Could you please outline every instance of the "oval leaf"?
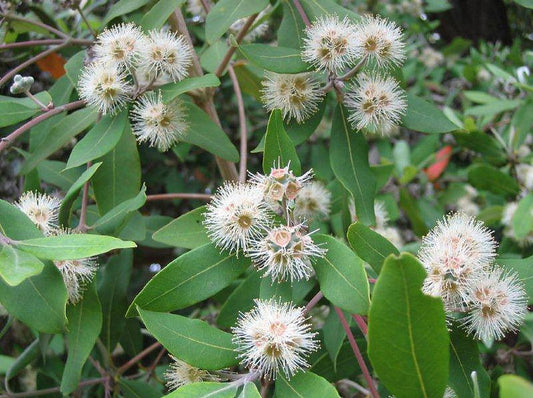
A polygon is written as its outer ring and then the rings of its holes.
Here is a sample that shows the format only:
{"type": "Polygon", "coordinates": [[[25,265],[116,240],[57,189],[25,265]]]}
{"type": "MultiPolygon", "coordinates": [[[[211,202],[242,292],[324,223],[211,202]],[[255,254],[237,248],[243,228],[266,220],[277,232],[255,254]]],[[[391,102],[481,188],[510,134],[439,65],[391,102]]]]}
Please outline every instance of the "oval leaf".
{"type": "Polygon", "coordinates": [[[310,66],[301,59],[301,50],[292,48],[282,47],[276,47],[264,44],[246,44],[239,47],[240,52],[253,64],[266,70],[283,74],[293,74],[305,72],[309,70],[310,66]]]}
{"type": "Polygon", "coordinates": [[[210,242],[205,229],[203,225],[205,206],[201,206],[187,213],[182,215],[157,231],[153,235],[153,240],[167,244],[176,247],[191,249],[198,247],[210,242]]]}
{"type": "Polygon", "coordinates": [[[276,380],[275,398],[299,398],[303,397],[308,398],[338,398],[340,397],[336,389],[325,379],[311,372],[302,372],[295,375],[289,380],[284,377],[280,374],[276,380]]]}
{"type": "Polygon", "coordinates": [[[457,126],[453,123],[437,108],[432,104],[419,97],[408,93],[407,98],[408,107],[401,124],[406,128],[416,131],[427,133],[444,133],[457,130],[457,126]]]}
{"type": "Polygon", "coordinates": [[[32,255],[15,249],[9,245],[3,245],[0,251],[0,275],[9,286],[16,286],[31,276],[39,274],[43,270],[44,264],[39,259],[32,255]]]}
{"type": "Polygon", "coordinates": [[[237,393],[238,387],[229,383],[201,382],[184,385],[175,391],[165,396],[165,398],[189,398],[193,397],[198,398],[234,398],[236,393],[237,393]]]}
{"type": "Polygon", "coordinates": [[[269,174],[272,167],[280,162],[282,168],[290,164],[291,170],[297,175],[301,175],[301,165],[293,143],[287,134],[283,126],[283,122],[280,110],[274,110],[270,115],[265,138],[265,144],[263,162],[263,170],[265,174],[269,174]]]}

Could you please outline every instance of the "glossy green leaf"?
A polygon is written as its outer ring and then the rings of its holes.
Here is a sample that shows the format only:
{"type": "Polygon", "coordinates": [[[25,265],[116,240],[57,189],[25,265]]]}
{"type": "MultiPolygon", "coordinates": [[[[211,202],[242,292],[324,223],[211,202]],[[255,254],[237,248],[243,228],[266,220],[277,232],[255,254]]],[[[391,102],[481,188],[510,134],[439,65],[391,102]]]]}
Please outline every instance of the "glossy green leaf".
{"type": "Polygon", "coordinates": [[[516,100],[509,100],[500,100],[496,101],[483,105],[475,106],[465,110],[465,115],[481,117],[487,116],[492,117],[498,114],[503,112],[512,110],[522,105],[523,101],[515,99],[516,100]]]}
{"type": "Polygon", "coordinates": [[[399,255],[399,252],[396,247],[385,238],[360,222],[356,222],[349,227],[347,234],[347,238],[352,248],[360,258],[367,262],[374,270],[378,275],[386,258],[391,254],[399,255]]]}
{"type": "Polygon", "coordinates": [[[67,309],[67,316],[69,320],[69,330],[66,336],[68,343],[68,355],[61,383],[60,389],[63,394],[69,394],[76,390],[81,377],[82,368],[89,356],[100,332],[102,324],[102,315],[101,306],[95,289],[94,282],[85,290],[83,298],[80,302],[75,305],[70,305],[67,309]]]}
{"type": "Polygon", "coordinates": [[[44,265],[38,258],[30,254],[16,249],[9,245],[5,245],[0,247],[0,275],[8,285],[15,286],[19,284],[29,277],[39,274],[43,270],[44,265]]]}
{"type": "MultiPolygon", "coordinates": [[[[202,53],[200,57],[200,64],[204,70],[211,73],[215,73],[224,58],[230,47],[229,46],[227,40],[223,39],[219,39],[213,43],[204,51],[202,53]]],[[[222,75],[226,74],[227,67],[223,70],[222,75]]]]}
{"type": "Polygon", "coordinates": [[[103,25],[105,25],[113,19],[118,17],[129,13],[138,9],[146,4],[150,3],[150,0],[120,0],[111,7],[108,12],[106,16],[102,22],[103,25]]]}
{"type": "Polygon", "coordinates": [[[301,0],[302,7],[308,16],[311,21],[326,15],[337,15],[342,18],[346,16],[353,21],[357,22],[360,18],[358,14],[344,7],[339,4],[334,0],[301,0]]]}
{"type": "Polygon", "coordinates": [[[236,162],[239,160],[239,153],[226,134],[219,126],[208,117],[208,115],[195,105],[187,101],[184,105],[186,109],[189,126],[183,141],[200,147],[213,154],[229,161],[236,162]]]}
{"type": "Polygon", "coordinates": [[[511,258],[497,257],[496,262],[507,270],[518,274],[519,279],[524,283],[526,292],[528,296],[528,303],[533,305],[533,256],[525,258],[511,258]]]}
{"type": "Polygon", "coordinates": [[[301,165],[293,143],[287,134],[283,126],[283,122],[280,110],[274,110],[270,115],[265,138],[265,147],[263,159],[263,170],[265,174],[269,174],[272,167],[280,162],[282,168],[290,164],[290,168],[296,176],[301,174],[301,165]]]}
{"type": "Polygon", "coordinates": [[[527,380],[521,377],[514,375],[503,375],[498,378],[498,384],[500,388],[500,398],[530,398],[533,394],[533,384],[527,380]]]}
{"type": "Polygon", "coordinates": [[[292,283],[287,280],[282,282],[274,281],[269,277],[265,277],[261,279],[259,291],[259,298],[263,300],[267,300],[271,299],[280,300],[286,302],[292,301],[292,283]]]}
{"type": "Polygon", "coordinates": [[[402,120],[402,125],[406,128],[416,131],[427,133],[444,133],[457,130],[457,126],[446,117],[442,111],[441,111],[432,104],[414,95],[407,93],[407,100],[408,106],[407,111],[402,120]]]}
{"type": "Polygon", "coordinates": [[[128,115],[127,111],[123,111],[117,115],[111,115],[105,116],[86,134],[84,138],[77,143],[70,154],[67,164],[67,168],[77,167],[106,154],[114,148],[120,140],[126,124],[128,115]]]}
{"type": "Polygon", "coordinates": [[[493,137],[486,133],[478,131],[467,132],[465,131],[459,131],[453,134],[458,143],[462,146],[478,153],[482,155],[487,161],[496,165],[501,165],[505,163],[506,159],[505,151],[497,140],[493,137]]]}
{"type": "Polygon", "coordinates": [[[102,328],[100,337],[104,345],[105,345],[111,353],[120,339],[124,331],[126,321],[125,316],[128,306],[127,290],[129,285],[133,262],[133,250],[122,250],[118,255],[111,257],[101,272],[101,276],[98,281],[98,295],[100,299],[102,308],[102,328]]]}
{"type": "Polygon", "coordinates": [[[158,398],[162,397],[162,393],[156,388],[144,381],[136,380],[129,380],[124,378],[120,378],[119,382],[124,398],[158,398]]]}
{"type": "Polygon", "coordinates": [[[301,50],[297,49],[277,46],[277,47],[265,44],[246,44],[239,47],[240,52],[253,64],[268,71],[284,74],[293,74],[305,72],[309,70],[310,66],[301,59],[301,50]]]}
{"type": "Polygon", "coordinates": [[[282,2],[283,10],[283,17],[277,33],[278,44],[283,47],[288,47],[298,49],[302,48],[304,35],[305,25],[297,9],[292,1],[282,2]]]}
{"type": "Polygon", "coordinates": [[[220,81],[215,75],[210,73],[202,76],[190,77],[175,83],[169,83],[160,87],[164,101],[170,101],[182,94],[193,90],[205,88],[210,87],[217,87],[220,85],[220,81]]]}
{"type": "Polygon", "coordinates": [[[334,386],[325,379],[308,371],[298,373],[289,380],[281,374],[277,377],[276,381],[275,398],[299,398],[303,397],[308,398],[341,398],[334,386]]]}
{"type": "MultiPolygon", "coordinates": [[[[0,127],[5,127],[25,120],[40,112],[42,112],[40,108],[36,103],[25,97],[23,98],[8,97],[0,96],[0,114],[3,116],[0,119],[0,127]]],[[[48,92],[44,91],[35,95],[36,98],[46,105],[51,102],[51,98],[48,92]]]]}
{"type": "Polygon", "coordinates": [[[356,211],[360,221],[365,224],[370,225],[375,223],[374,206],[374,201],[376,180],[368,161],[368,146],[365,138],[362,133],[354,130],[347,120],[347,111],[343,105],[339,104],[336,108],[331,127],[330,158],[331,166],[335,175],[342,184],[351,194],[354,199],[356,211]]]}
{"type": "Polygon", "coordinates": [[[5,201],[0,199],[0,233],[14,240],[28,239],[33,238],[38,238],[44,236],[34,224],[24,213],[15,206],[5,201]]]}
{"type": "Polygon", "coordinates": [[[210,242],[205,229],[203,225],[205,209],[205,206],[201,206],[189,212],[184,214],[179,217],[155,232],[153,238],[155,241],[164,243],[176,247],[181,247],[191,249],[198,247],[210,242]]]}
{"type": "Polygon", "coordinates": [[[252,1],[242,0],[220,0],[211,9],[206,18],[206,38],[209,43],[212,43],[221,37],[236,20],[247,17],[253,14],[258,13],[268,6],[268,0],[256,0],[252,1]]]}
{"type": "Polygon", "coordinates": [[[78,87],[78,82],[84,68],[84,64],[87,54],[87,50],[82,50],[71,56],[64,66],[66,73],[67,78],[69,79],[73,87],[78,87]]]}
{"type": "Polygon", "coordinates": [[[150,10],[143,17],[140,24],[145,30],[160,29],[164,24],[170,16],[174,10],[178,9],[187,0],[158,0],[150,10]]]}
{"type": "Polygon", "coordinates": [[[171,311],[184,308],[210,297],[227,286],[250,266],[250,260],[243,256],[237,257],[226,252],[222,252],[211,244],[207,244],[182,255],[169,264],[152,278],[135,298],[128,311],[128,316],[135,315],[135,306],[150,310],[161,311],[171,311]]]}
{"type": "Polygon", "coordinates": [[[191,397],[200,398],[234,398],[238,388],[237,386],[227,383],[205,382],[199,382],[185,385],[173,392],[165,396],[165,398],[193,398],[191,397]]]}
{"type": "Polygon", "coordinates": [[[426,274],[422,266],[415,257],[409,254],[403,254],[399,257],[389,256],[385,262],[373,291],[373,297],[368,320],[368,353],[374,369],[387,389],[398,398],[412,398],[416,397],[433,398],[441,398],[448,382],[449,364],[449,340],[442,300],[424,295],[421,290],[422,284],[426,274]]]}
{"type": "Polygon", "coordinates": [[[517,195],[519,191],[519,187],[514,178],[494,167],[484,164],[479,164],[471,167],[468,172],[468,180],[475,188],[488,191],[496,194],[508,196],[513,196],[517,195]]]}
{"type": "Polygon", "coordinates": [[[225,301],[217,317],[217,323],[220,327],[227,328],[235,326],[239,312],[246,312],[252,309],[254,305],[254,299],[258,298],[262,279],[260,274],[254,270],[250,274],[247,278],[243,280],[239,286],[235,288],[228,298],[225,301]]]}
{"type": "Polygon", "coordinates": [[[191,319],[178,315],[143,310],[137,307],[142,320],[150,333],[173,355],[191,365],[205,370],[216,370],[236,365],[238,363],[232,342],[232,335],[217,329],[200,320],[191,319]]]}
{"type": "Polygon", "coordinates": [[[78,179],[74,182],[65,195],[65,196],[61,202],[59,213],[59,225],[69,226],[69,224],[72,206],[78,195],[81,190],[86,182],[90,180],[101,164],[101,162],[94,164],[82,173],[78,179]]]}
{"type": "Polygon", "coordinates": [[[366,273],[364,269],[363,261],[352,252],[347,246],[331,236],[323,235],[317,235],[313,237],[315,242],[327,250],[325,257],[319,258],[313,264],[321,290],[326,298],[335,305],[351,313],[358,314],[367,314],[369,303],[369,287],[366,273]]]}
{"type": "Polygon", "coordinates": [[[42,259],[59,260],[77,259],[90,257],[116,249],[136,247],[135,243],[121,240],[110,236],[87,234],[65,234],[67,235],[50,236],[42,238],[30,239],[17,242],[17,247],[42,259]]]}

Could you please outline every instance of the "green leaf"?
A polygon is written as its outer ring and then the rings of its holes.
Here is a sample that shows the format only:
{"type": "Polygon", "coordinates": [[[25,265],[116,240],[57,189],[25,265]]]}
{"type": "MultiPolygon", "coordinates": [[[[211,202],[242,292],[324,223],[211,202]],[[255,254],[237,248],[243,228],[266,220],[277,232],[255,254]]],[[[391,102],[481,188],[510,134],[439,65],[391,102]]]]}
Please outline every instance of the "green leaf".
{"type": "Polygon", "coordinates": [[[205,206],[202,206],[180,216],[154,233],[153,240],[167,244],[176,247],[181,247],[191,249],[198,247],[210,242],[205,229],[203,225],[205,206]]]}
{"type": "Polygon", "coordinates": [[[465,334],[461,329],[458,328],[450,333],[450,371],[448,383],[456,394],[458,398],[489,398],[491,382],[489,376],[483,367],[480,360],[480,355],[477,344],[473,339],[465,334]],[[477,378],[480,391],[480,397],[475,397],[475,389],[471,374],[474,370],[477,374],[477,378]]]}
{"type": "Polygon", "coordinates": [[[292,283],[288,280],[281,282],[273,282],[270,277],[266,277],[261,279],[259,291],[259,298],[263,300],[268,300],[273,298],[279,300],[286,302],[293,301],[292,296],[292,283]]]}
{"type": "Polygon", "coordinates": [[[106,265],[101,272],[101,277],[98,284],[98,295],[101,300],[103,320],[100,336],[103,343],[111,353],[123,334],[126,320],[125,316],[128,306],[127,290],[129,285],[133,262],[133,250],[122,250],[118,255],[111,257],[106,265]]]}
{"type": "Polygon", "coordinates": [[[313,237],[315,242],[327,250],[325,257],[317,259],[313,265],[320,285],[321,290],[326,298],[335,305],[351,313],[360,314],[367,314],[369,303],[369,287],[367,277],[362,260],[355,255],[348,247],[336,239],[326,235],[317,235],[313,237]]]}
{"type": "MultiPolygon", "coordinates": [[[[330,307],[330,311],[322,329],[324,337],[324,345],[333,364],[333,368],[336,373],[337,370],[337,358],[343,343],[345,339],[346,333],[338,315],[333,307],[330,307]]],[[[350,324],[352,319],[350,315],[345,313],[348,324],[350,324]]]]}
{"type": "Polygon", "coordinates": [[[331,166],[335,175],[342,184],[351,194],[354,199],[357,214],[360,221],[368,225],[375,223],[374,206],[374,201],[376,180],[368,161],[368,146],[365,138],[361,132],[357,132],[352,128],[347,119],[345,107],[340,103],[337,107],[333,118],[331,130],[330,157],[331,166]]]}
{"type": "MultiPolygon", "coordinates": [[[[3,116],[0,119],[0,127],[5,127],[23,121],[40,112],[41,112],[39,105],[27,98],[4,97],[0,95],[0,114],[3,116]]],[[[37,94],[34,96],[44,104],[46,105],[51,102],[51,98],[48,92],[44,91],[37,94]]]]}
{"type": "Polygon", "coordinates": [[[14,240],[28,239],[33,238],[39,238],[43,236],[42,232],[34,224],[24,213],[15,206],[5,201],[0,199],[0,233],[14,240]]]}
{"type": "Polygon", "coordinates": [[[306,13],[311,21],[326,15],[337,15],[342,18],[346,16],[353,21],[356,22],[360,19],[359,15],[354,12],[347,9],[338,4],[333,0],[301,0],[302,5],[306,13]]]}
{"type": "Polygon", "coordinates": [[[33,329],[45,333],[60,333],[63,329],[67,320],[65,311],[67,298],[67,292],[61,275],[58,269],[53,264],[46,262],[41,273],[35,276],[28,278],[16,286],[10,286],[6,284],[0,278],[0,301],[10,314],[33,329]]]}
{"type": "Polygon", "coordinates": [[[476,116],[480,117],[487,116],[492,117],[498,114],[503,112],[512,110],[518,107],[523,104],[523,100],[518,100],[500,100],[489,103],[484,105],[476,106],[470,108],[465,111],[465,115],[476,116]]]}
{"type": "Polygon", "coordinates": [[[120,0],[115,4],[111,7],[106,16],[102,22],[102,25],[105,25],[113,19],[118,17],[129,13],[143,6],[152,0],[120,0]]]}
{"type": "Polygon", "coordinates": [[[232,162],[237,162],[239,159],[239,153],[226,134],[218,125],[209,118],[207,114],[195,105],[189,102],[184,102],[189,122],[189,127],[183,141],[198,146],[215,155],[232,162]]]}
{"type": "Polygon", "coordinates": [[[141,21],[140,25],[146,30],[160,29],[164,24],[170,16],[174,10],[178,9],[186,0],[159,0],[143,17],[141,21]]]}
{"type": "Polygon", "coordinates": [[[382,266],[386,258],[391,254],[399,255],[399,252],[396,247],[380,234],[372,230],[360,222],[356,222],[349,227],[347,234],[347,238],[352,248],[358,256],[369,264],[378,275],[381,270],[382,266]]]}
{"type": "MultiPolygon", "coordinates": [[[[226,54],[230,48],[226,40],[220,39],[211,44],[200,56],[200,64],[204,70],[214,74],[217,71],[218,67],[226,54]]],[[[225,68],[222,73],[222,75],[226,72],[227,68],[225,68]]]]}
{"type": "Polygon", "coordinates": [[[518,206],[516,210],[512,220],[513,226],[517,240],[522,239],[529,235],[529,234],[533,229],[533,193],[529,193],[519,201],[518,206]]]}
{"type": "Polygon", "coordinates": [[[500,388],[500,398],[530,398],[533,394],[533,384],[527,380],[521,377],[514,375],[509,374],[498,377],[498,384],[500,388]]]}
{"type": "Polygon", "coordinates": [[[182,255],[169,264],[152,278],[135,298],[128,311],[128,316],[134,316],[136,306],[149,310],[162,311],[172,311],[184,308],[210,297],[229,285],[236,278],[250,266],[250,260],[243,256],[237,257],[233,254],[222,252],[211,244],[207,244],[182,255]]]}
{"type": "Polygon", "coordinates": [[[261,396],[255,384],[251,382],[247,382],[241,392],[236,398],[261,398],[261,396]]]}
{"type": "Polygon", "coordinates": [[[444,133],[457,130],[457,126],[453,123],[437,108],[432,104],[414,95],[407,93],[407,100],[408,106],[407,111],[402,121],[402,125],[406,128],[416,131],[427,133],[444,133]]]}
{"type": "Polygon", "coordinates": [[[533,256],[525,258],[507,258],[497,257],[496,262],[507,270],[517,273],[520,280],[522,280],[525,286],[525,289],[528,296],[528,303],[533,305],[533,268],[531,265],[533,262],[533,256]]]}
{"type": "Polygon", "coordinates": [[[220,81],[215,75],[210,73],[202,76],[192,77],[187,78],[181,81],[174,83],[169,83],[160,87],[162,94],[163,100],[166,102],[170,101],[182,94],[190,91],[208,87],[217,87],[220,85],[220,81]]]}
{"type": "Polygon", "coordinates": [[[282,2],[283,10],[283,17],[277,33],[278,43],[280,46],[300,49],[303,44],[305,25],[294,4],[291,0],[282,2]]]}
{"type": "Polygon", "coordinates": [[[66,164],[65,162],[57,161],[44,160],[37,167],[38,174],[42,181],[60,188],[63,191],[67,192],[83,172],[83,167],[65,170],[66,164]]]}
{"type": "Polygon", "coordinates": [[[8,285],[13,286],[18,285],[26,279],[30,277],[38,274],[42,271],[44,264],[39,259],[32,255],[18,250],[9,245],[5,245],[1,247],[0,254],[0,275],[8,285]]]}
{"type": "Polygon", "coordinates": [[[238,363],[232,342],[232,335],[217,329],[200,320],[191,319],[178,315],[148,311],[136,307],[148,330],[171,354],[191,365],[206,370],[216,370],[236,365],[238,363]]]}
{"type": "Polygon", "coordinates": [[[301,59],[301,50],[297,49],[277,46],[276,47],[265,44],[246,44],[238,47],[243,56],[247,58],[251,63],[266,70],[282,74],[293,74],[305,72],[309,70],[310,66],[301,59]]]}
{"type": "Polygon", "coordinates": [[[122,378],[119,381],[119,382],[124,398],[158,398],[162,397],[162,393],[157,389],[144,381],[130,380],[122,378]]]}
{"type": "Polygon", "coordinates": [[[225,301],[217,317],[217,325],[224,328],[229,328],[235,325],[238,317],[239,311],[244,313],[252,309],[254,305],[254,299],[258,298],[261,284],[263,280],[258,272],[252,271],[248,277],[236,288],[233,291],[225,301]]]}
{"type": "Polygon", "coordinates": [[[81,377],[82,368],[90,354],[100,332],[102,324],[102,313],[100,303],[95,289],[94,282],[85,290],[83,299],[75,305],[68,306],[67,313],[69,321],[69,331],[66,336],[68,340],[68,356],[62,378],[61,382],[60,391],[65,395],[69,394],[76,390],[81,377]]]}
{"type": "Polygon", "coordinates": [[[399,257],[389,256],[385,262],[373,291],[373,297],[368,319],[368,353],[374,369],[387,389],[398,398],[410,398],[417,397],[442,398],[448,380],[449,364],[449,341],[443,305],[440,299],[424,295],[420,289],[426,274],[421,264],[412,255],[404,253],[399,257]]]}
{"type": "Polygon", "coordinates": [[[418,236],[423,236],[428,232],[428,228],[421,214],[419,205],[415,199],[409,193],[406,188],[400,188],[400,206],[407,216],[411,224],[413,231],[418,236]]]}
{"type": "Polygon", "coordinates": [[[272,167],[280,162],[282,167],[289,165],[295,175],[301,175],[301,165],[293,143],[285,131],[280,110],[274,110],[270,115],[265,138],[265,147],[263,159],[263,170],[265,174],[269,174],[272,167]]]}
{"type": "Polygon", "coordinates": [[[86,129],[97,120],[98,114],[93,108],[85,108],[76,111],[68,115],[62,119],[55,125],[51,129],[43,140],[43,144],[38,147],[35,151],[30,154],[22,168],[21,173],[25,174],[32,170],[44,159],[51,155],[59,149],[68,144],[72,138],[86,129]]]}
{"type": "Polygon", "coordinates": [[[236,393],[237,393],[238,387],[229,383],[202,382],[184,385],[166,396],[164,398],[192,398],[190,397],[199,398],[234,398],[236,393]]]}
{"type": "Polygon", "coordinates": [[[478,91],[466,90],[462,92],[464,93],[463,94],[466,98],[475,103],[486,104],[496,101],[498,101],[498,98],[486,93],[482,91],[478,91]]]}
{"type": "Polygon", "coordinates": [[[221,37],[236,20],[261,12],[268,4],[268,0],[257,0],[253,1],[241,0],[220,0],[211,9],[206,18],[205,30],[207,42],[212,43],[221,37]]]}
{"type": "Polygon", "coordinates": [[[42,259],[59,260],[79,259],[93,256],[107,252],[116,249],[136,247],[134,242],[125,241],[109,236],[102,235],[76,234],[65,234],[67,235],[50,236],[43,238],[30,239],[17,242],[17,247],[42,259]]]}
{"type": "Polygon", "coordinates": [[[28,345],[20,355],[15,359],[6,372],[6,376],[5,380],[6,386],[8,381],[19,373],[30,364],[37,359],[40,353],[39,337],[32,342],[32,343],[28,345]]]}
{"type": "Polygon", "coordinates": [[[73,87],[77,87],[79,79],[84,69],[84,62],[87,54],[87,50],[83,50],[78,52],[70,58],[64,66],[66,73],[67,78],[69,79],[73,87]]]}
{"type": "Polygon", "coordinates": [[[478,189],[486,190],[495,194],[509,196],[513,196],[517,195],[519,191],[519,187],[515,179],[492,166],[484,164],[475,165],[470,168],[468,172],[468,182],[478,189]]]}
{"type": "Polygon", "coordinates": [[[94,174],[100,166],[101,162],[94,164],[82,173],[78,179],[74,182],[67,192],[64,198],[61,202],[59,213],[59,224],[67,226],[69,225],[70,217],[72,206],[78,195],[81,190],[86,182],[89,181],[94,174]]]}
{"type": "Polygon", "coordinates": [[[275,386],[275,398],[340,398],[339,394],[332,384],[331,384],[325,379],[308,371],[298,373],[289,380],[281,374],[278,375],[275,386]]]}
{"type": "Polygon", "coordinates": [[[122,135],[127,122],[128,111],[123,111],[117,115],[109,115],[105,116],[87,133],[85,137],[76,144],[71,153],[67,162],[67,168],[77,167],[99,157],[103,156],[113,149],[119,141],[122,135]]]}
{"type": "Polygon", "coordinates": [[[120,140],[116,147],[106,155],[98,160],[103,163],[93,178],[92,184],[98,207],[99,213],[104,214],[126,200],[133,198],[140,192],[141,172],[140,160],[136,141],[129,127],[124,130],[120,140]]]}
{"type": "Polygon", "coordinates": [[[496,139],[486,133],[479,131],[475,131],[467,132],[459,131],[454,133],[454,136],[459,145],[476,152],[482,155],[487,161],[496,165],[503,165],[506,161],[505,151],[496,139]]]}

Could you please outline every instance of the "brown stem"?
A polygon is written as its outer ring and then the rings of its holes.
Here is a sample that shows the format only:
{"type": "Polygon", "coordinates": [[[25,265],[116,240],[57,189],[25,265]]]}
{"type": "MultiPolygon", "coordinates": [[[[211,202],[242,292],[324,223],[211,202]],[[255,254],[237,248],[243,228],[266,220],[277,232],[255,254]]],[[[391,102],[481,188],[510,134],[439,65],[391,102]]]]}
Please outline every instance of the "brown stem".
{"type": "Polygon", "coordinates": [[[267,397],[268,389],[269,389],[270,383],[269,381],[264,381],[266,382],[261,383],[261,388],[260,392],[261,398],[265,398],[267,397]]]}
{"type": "Polygon", "coordinates": [[[201,0],[202,5],[207,15],[208,12],[209,14],[210,9],[210,5],[208,1],[206,0],[201,0]]]}
{"type": "Polygon", "coordinates": [[[70,43],[70,39],[67,39],[60,44],[54,47],[52,47],[38,54],[22,63],[14,68],[4,75],[0,81],[0,87],[1,87],[20,71],[31,65],[37,61],[62,48],[67,47],[70,43]]]}
{"type": "Polygon", "coordinates": [[[147,355],[161,346],[160,342],[155,342],[135,356],[119,368],[117,369],[116,374],[117,376],[121,375],[147,355]]]}
{"type": "Polygon", "coordinates": [[[339,77],[338,76],[338,80],[343,81],[345,81],[349,79],[355,75],[362,67],[366,62],[367,60],[367,55],[366,55],[361,58],[361,59],[352,69],[345,74],[339,77]]]}
{"type": "Polygon", "coordinates": [[[233,86],[237,99],[239,117],[240,133],[240,153],[239,176],[239,181],[243,183],[246,181],[247,163],[247,131],[246,118],[243,98],[242,94],[236,74],[232,65],[229,65],[228,70],[229,75],[232,81],[233,86]]]}
{"type": "Polygon", "coordinates": [[[207,194],[189,193],[169,193],[165,194],[161,194],[147,195],[146,200],[147,202],[154,201],[162,200],[183,199],[195,199],[207,201],[211,201],[211,195],[207,194]]]}
{"type": "Polygon", "coordinates": [[[148,369],[146,375],[145,381],[148,382],[152,375],[157,365],[160,361],[167,350],[164,348],[162,348],[162,349],[157,356],[153,362],[148,369]]]}
{"type": "Polygon", "coordinates": [[[52,108],[50,106],[50,108],[46,105],[41,102],[41,101],[28,91],[25,92],[25,93],[28,98],[29,98],[40,107],[43,112],[46,112],[52,108]]]}
{"type": "Polygon", "coordinates": [[[302,19],[305,25],[308,27],[311,25],[310,21],[301,4],[299,0],[293,0],[293,4],[294,4],[302,19]]]}
{"type": "MultiPolygon", "coordinates": [[[[228,65],[231,59],[237,48],[232,45],[227,51],[224,57],[220,63],[215,71],[215,76],[220,77],[228,65]]],[[[235,39],[237,44],[240,44],[243,39],[254,22],[258,14],[252,14],[247,20],[243,26],[235,39]]]]}
{"type": "Polygon", "coordinates": [[[352,314],[353,319],[354,319],[362,333],[366,336],[368,332],[368,327],[363,317],[357,314],[352,314]]]}
{"type": "MultiPolygon", "coordinates": [[[[31,397],[45,395],[61,391],[60,390],[60,387],[55,387],[51,388],[39,390],[16,393],[8,393],[0,396],[0,398],[10,398],[31,397]]],[[[105,382],[110,378],[108,377],[100,377],[102,378],[92,379],[82,381],[78,384],[78,388],[80,387],[98,384],[105,382]]]]}
{"type": "Polygon", "coordinates": [[[96,39],[97,35],[93,28],[91,26],[89,22],[86,17],[78,3],[78,5],[76,7],[78,12],[87,26],[93,37],[96,39]]]}
{"type": "Polygon", "coordinates": [[[374,398],[381,398],[375,386],[374,382],[366,365],[360,350],[343,313],[342,310],[335,306],[335,310],[341,322],[353,351],[360,367],[366,380],[372,396],[374,398]]]}
{"type": "MultiPolygon", "coordinates": [[[[61,44],[66,41],[64,39],[45,39],[41,40],[33,40],[18,42],[9,43],[0,45],[0,51],[15,48],[29,47],[38,46],[61,44]]],[[[70,45],[90,45],[94,42],[92,40],[80,39],[70,39],[69,42],[70,45]]]]}
{"type": "Polygon", "coordinates": [[[22,134],[28,130],[35,126],[41,122],[53,116],[62,112],[76,109],[84,107],[86,104],[86,102],[82,100],[77,101],[62,105],[52,109],[42,114],[37,117],[26,123],[4,138],[0,139],[0,152],[7,147],[17,138],[22,134]]]}
{"type": "Polygon", "coordinates": [[[11,20],[27,23],[40,27],[64,39],[71,39],[71,37],[65,33],[49,25],[45,24],[41,22],[11,14],[5,14],[1,13],[0,16],[6,19],[11,20]]]}
{"type": "Polygon", "coordinates": [[[304,309],[303,313],[306,314],[323,298],[323,294],[320,290],[308,303],[304,309]]]}

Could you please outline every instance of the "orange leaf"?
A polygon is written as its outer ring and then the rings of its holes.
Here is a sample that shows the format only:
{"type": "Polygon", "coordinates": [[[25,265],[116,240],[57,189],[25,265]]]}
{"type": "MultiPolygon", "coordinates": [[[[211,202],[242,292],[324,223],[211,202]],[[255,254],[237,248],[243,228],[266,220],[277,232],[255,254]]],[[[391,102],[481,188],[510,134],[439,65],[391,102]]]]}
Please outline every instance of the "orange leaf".
{"type": "Polygon", "coordinates": [[[53,78],[58,79],[66,73],[64,67],[66,60],[60,55],[56,53],[52,53],[41,59],[36,62],[37,66],[41,69],[41,71],[50,73],[53,78]]]}
{"type": "Polygon", "coordinates": [[[441,174],[445,171],[450,159],[452,151],[452,147],[448,145],[443,148],[436,153],[435,158],[435,162],[428,167],[424,171],[428,177],[429,181],[434,181],[439,178],[441,174]]]}

